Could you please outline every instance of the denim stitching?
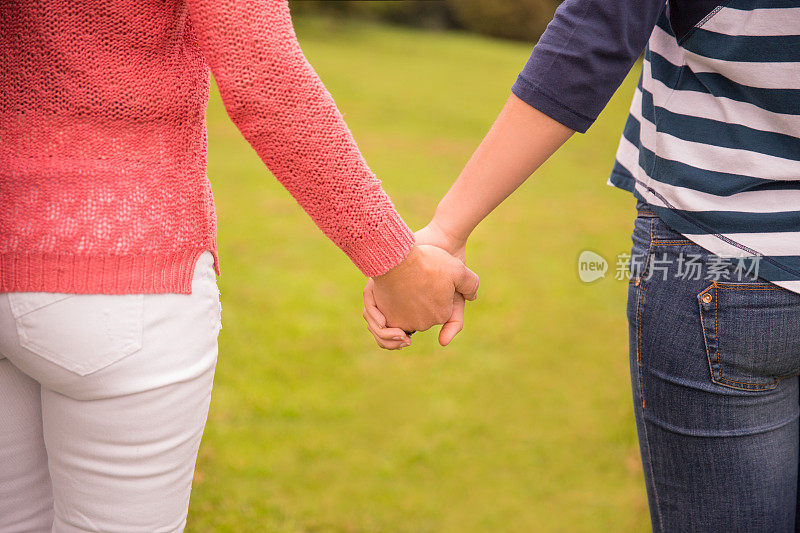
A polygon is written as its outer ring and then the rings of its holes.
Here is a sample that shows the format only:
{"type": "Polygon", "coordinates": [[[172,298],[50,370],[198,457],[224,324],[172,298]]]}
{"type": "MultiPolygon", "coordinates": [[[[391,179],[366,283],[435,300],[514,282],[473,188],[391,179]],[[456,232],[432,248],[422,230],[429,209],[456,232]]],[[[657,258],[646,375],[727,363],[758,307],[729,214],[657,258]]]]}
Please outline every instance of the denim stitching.
{"type": "MultiPolygon", "coordinates": [[[[719,354],[719,336],[717,333],[717,348],[719,371],[720,376],[719,380],[728,383],[733,383],[739,385],[743,385],[743,387],[736,387],[732,385],[732,387],[754,391],[765,391],[775,389],[782,380],[790,377],[797,376],[800,372],[785,376],[774,377],[772,382],[767,384],[761,384],[749,382],[743,382],[727,379],[722,374],[722,369],[719,354]]],[[[731,290],[776,290],[782,288],[777,286],[769,287],[741,287],[728,285],[724,287],[719,287],[731,290]]],[[[715,300],[715,314],[716,312],[716,302],[715,300]]]]}
{"type": "MultiPolygon", "coordinates": [[[[637,344],[636,352],[640,394],[641,398],[642,409],[645,409],[645,403],[642,373],[638,370],[641,363],[640,357],[641,343],[641,331],[640,327],[641,321],[641,308],[643,297],[643,291],[647,278],[646,276],[650,262],[651,249],[648,245],[648,252],[643,265],[642,270],[639,275],[640,282],[639,289],[637,293],[637,307],[636,318],[637,336],[636,340],[637,344]]],[[[652,243],[652,238],[654,231],[654,221],[651,221],[650,236],[651,238],[650,243],[652,243]]]]}
{"type": "Polygon", "coordinates": [[[655,240],[655,230],[657,218],[652,218],[650,225],[650,240],[648,244],[648,252],[643,273],[647,274],[646,279],[649,280],[651,267],[651,260],[653,253],[653,244],[655,240]]]}
{"type": "MultiPolygon", "coordinates": [[[[767,384],[761,384],[749,382],[741,382],[724,377],[722,370],[720,351],[720,341],[718,317],[718,305],[719,295],[715,290],[714,295],[714,318],[715,322],[714,331],[716,347],[716,371],[714,368],[710,357],[708,357],[712,382],[735,389],[753,391],[766,391],[775,389],[780,381],[786,378],[799,375],[800,372],[791,375],[774,378],[772,382],[767,384]]],[[[705,331],[705,322],[703,319],[702,304],[700,299],[702,295],[713,289],[725,288],[739,290],[739,288],[730,286],[722,287],[714,280],[712,286],[704,290],[698,294],[698,303],[700,307],[701,327],[703,334],[707,354],[710,352],[705,331]]],[[[773,290],[770,288],[743,288],[740,290],[773,290]]]]}
{"type": "MultiPolygon", "coordinates": [[[[636,315],[637,333],[637,369],[641,364],[640,358],[641,340],[641,327],[640,329],[641,318],[642,291],[646,282],[641,281],[637,295],[637,311],[636,315]]],[[[639,369],[639,384],[641,399],[642,409],[645,409],[645,401],[643,391],[643,387],[641,371],[639,369]]]]}
{"type": "MultiPolygon", "coordinates": [[[[720,358],[720,341],[718,319],[718,306],[719,296],[718,292],[714,289],[713,299],[714,297],[714,312],[715,328],[714,332],[716,345],[716,361],[718,374],[720,379],[723,380],[724,378],[723,376],[720,358]]],[[[716,289],[717,285],[715,281],[713,283],[713,288],[716,289]]]]}
{"type": "Polygon", "coordinates": [[[783,288],[778,286],[770,287],[740,287],[726,286],[728,287],[723,287],[729,290],[756,290],[754,291],[763,290],[778,290],[783,288]]]}
{"type": "Polygon", "coordinates": [[[715,376],[715,370],[711,358],[708,356],[709,352],[708,339],[706,333],[706,326],[703,313],[702,296],[715,286],[713,285],[705,290],[698,294],[698,301],[700,317],[700,321],[701,329],[706,350],[707,360],[712,381],[713,383],[715,376]]]}
{"type": "MultiPolygon", "coordinates": [[[[646,278],[640,275],[642,281],[638,287],[637,300],[636,328],[637,332],[637,369],[639,385],[639,391],[642,402],[642,409],[644,412],[645,406],[645,401],[642,372],[640,359],[641,333],[641,310],[644,297],[644,291],[646,284],[646,278]]],[[[660,508],[657,487],[653,470],[652,457],[650,450],[650,444],[647,429],[647,422],[642,412],[642,430],[647,452],[647,462],[650,472],[650,477],[654,498],[655,509],[660,529],[664,532],[663,518],[660,508]]],[[[646,273],[650,263],[650,259],[652,252],[652,243],[655,231],[655,225],[656,217],[651,222],[650,235],[651,239],[648,248],[648,253],[642,273],[646,273]]]]}
{"type": "MultiPolygon", "coordinates": [[[[671,238],[673,239],[668,238],[660,239],[656,236],[654,236],[652,245],[667,244],[698,244],[693,241],[685,237],[677,239],[671,238]]],[[[658,214],[647,212],[653,216],[653,217],[658,218],[658,214]]],[[[676,233],[672,228],[668,228],[671,232],[676,233]]]]}
{"type": "Polygon", "coordinates": [[[788,377],[794,376],[799,374],[794,374],[789,376],[784,376],[780,378],[773,378],[773,381],[764,385],[747,382],[741,382],[725,378],[721,376],[714,382],[723,385],[727,383],[736,385],[726,385],[733,389],[759,392],[762,391],[767,391],[775,389],[780,381],[788,377]],[[724,382],[726,383],[719,383],[724,382]]]}

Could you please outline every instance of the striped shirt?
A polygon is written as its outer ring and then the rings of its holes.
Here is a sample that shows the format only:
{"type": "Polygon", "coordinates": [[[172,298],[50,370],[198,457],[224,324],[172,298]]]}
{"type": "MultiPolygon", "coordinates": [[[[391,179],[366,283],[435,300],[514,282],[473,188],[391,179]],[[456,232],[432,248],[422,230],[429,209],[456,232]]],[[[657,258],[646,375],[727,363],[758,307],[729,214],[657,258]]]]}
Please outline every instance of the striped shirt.
{"type": "MultiPolygon", "coordinates": [[[[662,0],[652,25],[641,18],[628,29],[615,28],[621,40],[630,40],[644,29],[651,32],[644,51],[642,71],[608,184],[626,190],[647,203],[668,225],[702,247],[721,257],[736,258],[760,277],[800,294],[800,0],[733,0],[720,4],[698,1],[691,5],[671,0],[665,6],[662,0]]],[[[542,85],[541,67],[527,71],[534,61],[537,50],[515,84],[516,94],[538,108],[536,100],[518,86],[542,85]]],[[[565,107],[591,121],[597,116],[588,108],[576,108],[566,103],[565,107]]],[[[618,1],[634,11],[647,1],[618,1]]],[[[566,4],[593,5],[593,0],[567,0],[566,4]]],[[[596,93],[601,109],[611,94],[596,93]]],[[[569,117],[549,115],[567,125],[569,117]]],[[[584,19],[571,27],[574,33],[584,19]]],[[[644,16],[654,16],[646,8],[644,16]]]]}

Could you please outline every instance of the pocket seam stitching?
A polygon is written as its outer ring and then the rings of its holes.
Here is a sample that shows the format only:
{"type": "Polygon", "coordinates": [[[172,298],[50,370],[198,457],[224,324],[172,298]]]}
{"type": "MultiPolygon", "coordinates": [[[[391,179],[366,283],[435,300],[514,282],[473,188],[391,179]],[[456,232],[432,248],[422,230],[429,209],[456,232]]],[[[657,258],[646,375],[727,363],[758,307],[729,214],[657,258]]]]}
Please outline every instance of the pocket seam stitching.
{"type": "Polygon", "coordinates": [[[773,377],[771,382],[763,383],[743,382],[729,379],[723,376],[720,353],[720,341],[718,317],[718,296],[715,290],[714,297],[714,331],[716,346],[716,371],[712,362],[711,350],[709,349],[701,297],[704,294],[720,287],[716,281],[711,285],[699,293],[697,297],[700,313],[701,325],[712,382],[731,388],[748,391],[766,391],[775,389],[783,379],[800,374],[800,373],[777,377],[773,377]]]}
{"type": "MultiPolygon", "coordinates": [[[[133,339],[129,341],[119,349],[120,356],[107,362],[103,362],[98,368],[92,368],[78,362],[64,358],[46,346],[30,339],[20,319],[29,314],[45,307],[50,304],[34,309],[18,317],[13,318],[20,346],[53,364],[72,372],[83,376],[91,374],[119,361],[143,347],[143,321],[141,317],[141,313],[143,306],[143,295],[137,295],[137,308],[140,314],[136,319],[138,326],[134,323],[133,332],[133,339]]],[[[50,303],[57,303],[61,299],[50,303]]]]}
{"type": "Polygon", "coordinates": [[[15,319],[22,317],[39,310],[72,297],[77,296],[77,294],[69,293],[56,293],[61,295],[43,304],[36,306],[24,311],[20,311],[19,305],[17,301],[17,297],[32,294],[31,292],[12,292],[7,294],[9,305],[11,309],[12,315],[15,319]]]}
{"type": "MultiPolygon", "coordinates": [[[[747,287],[743,286],[742,287],[734,286],[725,286],[719,287],[724,289],[733,290],[777,290],[783,288],[778,286],[769,286],[760,287],[755,284],[751,284],[756,286],[747,287]]],[[[766,282],[767,284],[772,282],[766,282]]]]}

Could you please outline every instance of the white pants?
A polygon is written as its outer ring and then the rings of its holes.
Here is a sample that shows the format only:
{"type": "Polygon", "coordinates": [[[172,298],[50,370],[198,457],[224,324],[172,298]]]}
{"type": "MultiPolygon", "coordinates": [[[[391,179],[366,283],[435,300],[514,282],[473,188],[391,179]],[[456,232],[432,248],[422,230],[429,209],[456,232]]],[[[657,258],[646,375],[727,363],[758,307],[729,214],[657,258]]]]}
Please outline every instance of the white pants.
{"type": "Polygon", "coordinates": [[[203,253],[198,261],[192,283],[192,294],[116,295],[75,295],[55,293],[0,293],[0,533],[79,532],[180,532],[185,526],[194,466],[207,415],[216,360],[221,307],[210,252],[203,253]]]}

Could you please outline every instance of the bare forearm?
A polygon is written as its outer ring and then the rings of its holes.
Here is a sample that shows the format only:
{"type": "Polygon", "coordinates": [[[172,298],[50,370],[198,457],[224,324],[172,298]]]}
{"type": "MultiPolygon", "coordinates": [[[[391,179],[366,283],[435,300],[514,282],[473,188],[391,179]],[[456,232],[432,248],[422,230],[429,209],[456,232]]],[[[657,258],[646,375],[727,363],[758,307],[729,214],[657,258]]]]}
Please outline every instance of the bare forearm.
{"type": "Polygon", "coordinates": [[[573,131],[527,104],[512,94],[493,125],[453,185],[438,205],[433,221],[442,231],[458,241],[465,241],[475,227],[495,208],[515,190],[572,135],[573,131]]]}

